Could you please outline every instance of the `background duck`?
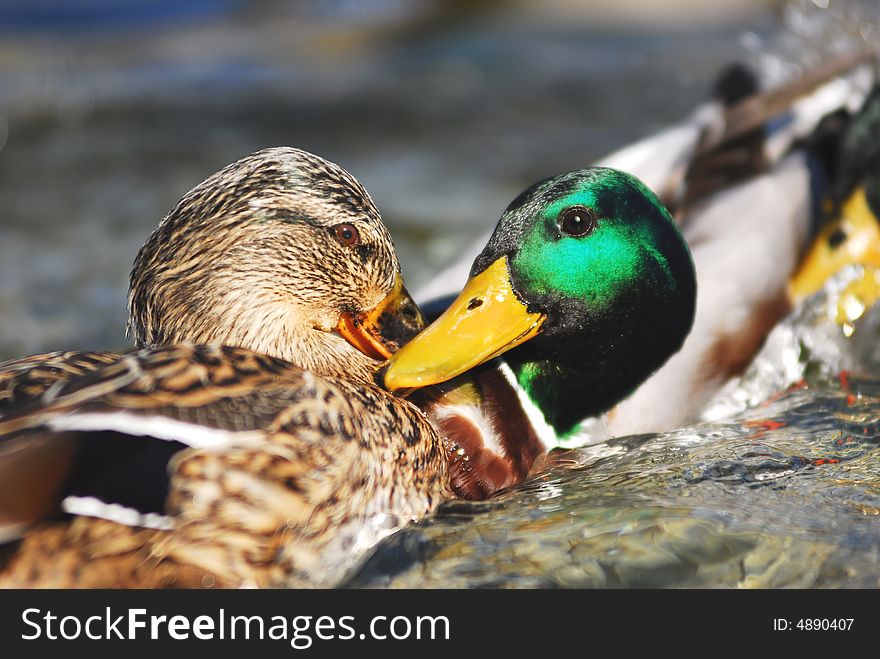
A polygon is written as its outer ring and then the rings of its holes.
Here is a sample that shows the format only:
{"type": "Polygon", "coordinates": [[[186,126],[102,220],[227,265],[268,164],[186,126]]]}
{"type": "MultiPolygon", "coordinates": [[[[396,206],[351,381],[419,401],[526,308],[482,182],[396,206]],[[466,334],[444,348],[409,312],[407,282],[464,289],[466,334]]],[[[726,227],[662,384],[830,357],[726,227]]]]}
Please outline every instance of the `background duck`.
{"type": "MultiPolygon", "coordinates": [[[[600,164],[624,169],[642,178],[672,210],[690,247],[698,278],[696,313],[692,329],[681,350],[623,401],[613,400],[604,413],[583,423],[579,429],[543,433],[545,446],[576,446],[614,436],[675,428],[694,415],[727,380],[744,368],[770,329],[790,308],[786,289],[813,228],[818,174],[809,149],[791,146],[809,134],[826,114],[844,108],[856,109],[870,87],[871,73],[862,64],[872,58],[871,53],[861,53],[832,62],[779,90],[756,96],[754,78],[734,67],[719,82],[719,96],[725,103],[706,104],[681,124],[601,160],[600,164]],[[787,108],[786,121],[766,122],[787,108]]],[[[466,272],[464,257],[417,295],[423,299],[445,294],[466,272]]],[[[546,420],[561,414],[550,401],[540,402],[529,396],[546,420]]],[[[589,402],[563,412],[565,417],[597,413],[589,402]]],[[[437,304],[425,303],[422,308],[432,317],[449,303],[449,297],[442,297],[437,304]]]]}
{"type": "Polygon", "coordinates": [[[860,112],[850,120],[846,115],[840,119],[845,123],[844,136],[831,158],[837,174],[828,194],[823,211],[831,219],[822,228],[791,282],[789,293],[796,303],[819,290],[827,279],[846,265],[857,264],[863,268],[862,275],[843,289],[837,299],[836,321],[850,334],[854,331],[854,323],[880,296],[880,191],[880,87],[875,86],[860,112]]]}
{"type": "Polygon", "coordinates": [[[446,456],[436,432],[417,408],[384,392],[372,382],[375,366],[424,324],[404,288],[391,239],[366,191],[344,169],[295,148],[261,150],[223,169],[189,192],[157,227],[138,255],[131,276],[131,332],[142,349],[129,355],[60,354],[8,364],[5,415],[0,424],[0,509],[6,536],[27,531],[24,538],[3,548],[1,582],[7,586],[318,585],[337,581],[367,547],[408,520],[421,517],[448,495],[446,456]],[[55,511],[59,501],[66,516],[30,526],[55,511]],[[158,346],[189,339],[211,344],[158,346]]]}

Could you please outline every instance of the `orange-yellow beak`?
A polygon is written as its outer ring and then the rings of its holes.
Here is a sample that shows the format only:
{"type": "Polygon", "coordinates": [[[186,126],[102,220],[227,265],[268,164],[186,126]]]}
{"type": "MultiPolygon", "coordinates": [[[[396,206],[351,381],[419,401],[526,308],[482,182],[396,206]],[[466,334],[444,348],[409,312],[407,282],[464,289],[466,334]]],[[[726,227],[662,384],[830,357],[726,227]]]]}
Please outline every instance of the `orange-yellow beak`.
{"type": "Polygon", "coordinates": [[[521,344],[539,334],[545,318],[543,314],[530,312],[514,293],[510,279],[506,255],[500,258],[478,275],[468,280],[462,292],[445,312],[425,330],[392,357],[384,374],[384,386],[390,390],[397,390],[422,387],[446,381],[521,344]]]}
{"type": "Polygon", "coordinates": [[[836,295],[834,320],[841,326],[845,336],[849,338],[855,331],[856,323],[868,308],[872,307],[880,298],[880,218],[876,217],[868,203],[864,186],[860,186],[842,206],[840,216],[824,228],[819,234],[790,283],[789,294],[793,302],[798,302],[822,288],[828,278],[847,265],[856,264],[862,266],[862,274],[848,283],[836,295]]]}
{"type": "Polygon", "coordinates": [[[867,202],[864,187],[859,187],[843,206],[840,218],[826,226],[819,234],[790,283],[789,293],[794,302],[798,302],[823,287],[826,280],[848,264],[859,264],[876,267],[880,266],[880,227],[867,202]],[[839,236],[838,240],[831,239],[834,234],[839,236]]]}
{"type": "Polygon", "coordinates": [[[384,360],[390,357],[425,327],[426,323],[418,307],[404,287],[402,277],[398,275],[392,290],[374,309],[357,315],[343,314],[336,329],[352,346],[373,359],[384,360]]]}

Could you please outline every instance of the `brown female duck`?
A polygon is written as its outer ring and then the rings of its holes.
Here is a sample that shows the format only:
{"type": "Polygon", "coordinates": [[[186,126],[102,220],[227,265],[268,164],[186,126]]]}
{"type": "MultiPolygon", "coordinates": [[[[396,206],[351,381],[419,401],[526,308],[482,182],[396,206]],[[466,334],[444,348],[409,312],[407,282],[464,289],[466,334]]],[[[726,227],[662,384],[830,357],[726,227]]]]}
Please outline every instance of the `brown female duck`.
{"type": "Polygon", "coordinates": [[[291,148],[274,148],[241,159],[199,184],[172,209],[140,250],[131,275],[129,330],[140,350],[124,356],[107,353],[50,353],[0,366],[0,528],[10,540],[0,552],[0,584],[7,586],[266,586],[329,585],[339,580],[368,546],[407,521],[424,516],[448,495],[446,453],[436,432],[416,407],[381,390],[373,381],[375,366],[424,324],[403,286],[391,239],[365,189],[346,171],[316,156],[291,148]]]}

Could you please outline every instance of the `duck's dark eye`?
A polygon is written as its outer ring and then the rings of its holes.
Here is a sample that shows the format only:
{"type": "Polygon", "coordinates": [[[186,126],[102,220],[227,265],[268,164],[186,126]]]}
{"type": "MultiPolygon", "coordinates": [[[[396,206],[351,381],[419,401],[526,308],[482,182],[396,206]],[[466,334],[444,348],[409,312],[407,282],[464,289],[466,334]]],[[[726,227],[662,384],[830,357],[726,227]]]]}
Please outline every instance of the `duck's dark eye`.
{"type": "Polygon", "coordinates": [[[332,231],[337,240],[344,245],[349,246],[354,245],[360,242],[360,236],[356,227],[349,223],[342,223],[332,227],[332,231]]]}
{"type": "Polygon", "coordinates": [[[589,234],[595,229],[596,223],[595,216],[591,210],[582,206],[575,206],[565,209],[560,213],[558,221],[560,230],[567,235],[575,237],[582,237],[589,234]]]}
{"type": "Polygon", "coordinates": [[[829,248],[834,249],[838,247],[846,240],[847,236],[845,231],[841,228],[837,228],[829,235],[827,239],[829,248]]]}

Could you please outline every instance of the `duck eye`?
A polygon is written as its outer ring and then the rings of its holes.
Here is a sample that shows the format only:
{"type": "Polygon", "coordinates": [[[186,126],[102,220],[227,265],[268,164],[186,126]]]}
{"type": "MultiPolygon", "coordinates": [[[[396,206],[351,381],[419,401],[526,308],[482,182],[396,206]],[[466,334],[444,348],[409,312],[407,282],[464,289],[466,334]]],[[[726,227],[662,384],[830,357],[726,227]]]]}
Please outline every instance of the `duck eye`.
{"type": "Polygon", "coordinates": [[[828,237],[828,244],[830,249],[835,249],[843,243],[846,239],[846,232],[841,228],[836,228],[828,237]]]}
{"type": "Polygon", "coordinates": [[[354,245],[360,242],[360,236],[356,227],[349,223],[341,223],[330,228],[336,238],[341,243],[346,246],[354,245]]]}
{"type": "Polygon", "coordinates": [[[575,237],[582,237],[589,234],[595,229],[596,221],[593,212],[588,208],[581,206],[574,206],[563,210],[560,214],[558,222],[560,230],[567,235],[575,237]]]}

